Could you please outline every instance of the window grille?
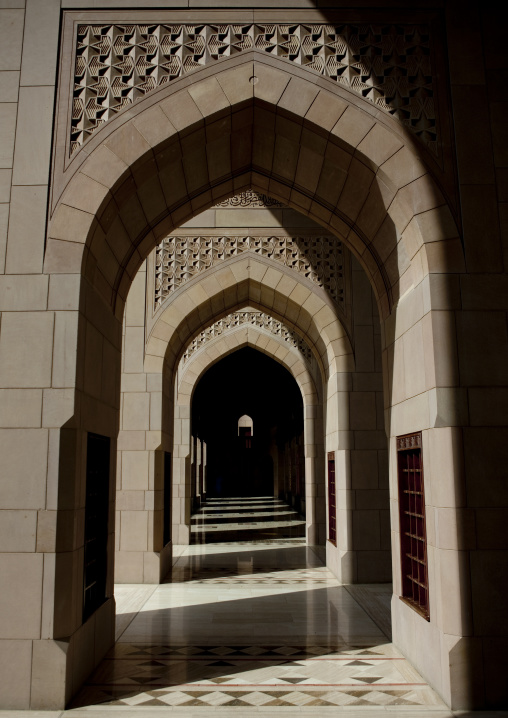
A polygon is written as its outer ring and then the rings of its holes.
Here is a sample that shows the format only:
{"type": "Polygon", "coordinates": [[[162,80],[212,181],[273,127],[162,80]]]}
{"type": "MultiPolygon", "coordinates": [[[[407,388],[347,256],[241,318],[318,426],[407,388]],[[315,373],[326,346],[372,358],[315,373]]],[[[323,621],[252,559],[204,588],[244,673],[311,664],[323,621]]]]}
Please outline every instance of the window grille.
{"type": "Polygon", "coordinates": [[[107,563],[108,543],[110,441],[109,437],[88,433],[87,445],[86,490],[85,517],[84,558],[83,603],[83,623],[87,620],[100,606],[106,599],[107,563]]]}
{"type": "Polygon", "coordinates": [[[429,609],[425,506],[422,453],[422,434],[419,432],[397,438],[400,530],[402,586],[402,599],[429,621],[429,609]]]}
{"type": "Polygon", "coordinates": [[[163,542],[164,546],[170,541],[171,537],[171,453],[167,452],[164,452],[164,486],[163,509],[163,542]]]}
{"type": "Polygon", "coordinates": [[[328,455],[328,537],[329,541],[336,545],[336,495],[335,472],[335,457],[334,452],[329,452],[328,455]]]}

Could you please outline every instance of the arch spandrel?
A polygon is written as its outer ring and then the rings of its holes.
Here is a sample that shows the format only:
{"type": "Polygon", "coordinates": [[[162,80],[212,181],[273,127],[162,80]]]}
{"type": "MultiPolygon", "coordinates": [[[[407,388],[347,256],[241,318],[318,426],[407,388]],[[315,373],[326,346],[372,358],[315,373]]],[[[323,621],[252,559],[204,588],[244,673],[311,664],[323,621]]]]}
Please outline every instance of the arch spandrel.
{"type": "MultiPolygon", "coordinates": [[[[51,218],[44,271],[71,273],[85,271],[108,302],[123,305],[130,282],[143,257],[169,232],[219,199],[248,186],[274,195],[313,219],[340,238],[359,258],[373,282],[374,266],[383,282],[373,283],[381,308],[396,301],[402,268],[393,260],[391,278],[385,268],[386,242],[393,253],[412,217],[438,209],[446,203],[428,172],[408,182],[420,170],[413,140],[394,118],[380,116],[369,103],[338,87],[322,89],[302,71],[276,59],[243,59],[206,69],[206,77],[196,74],[188,88],[182,88],[179,81],[139,103],[96,134],[87,146],[88,156],[72,174],[51,218]],[[389,218],[389,231],[372,226],[361,229],[363,213],[375,211],[389,218]],[[338,117],[332,129],[313,108],[318,96],[338,117]],[[390,157],[380,156],[376,137],[389,135],[390,157]],[[160,126],[147,137],[148,112],[160,118],[160,126]],[[258,78],[255,84],[248,82],[247,68],[258,78]],[[113,155],[114,161],[106,172],[103,163],[113,155]],[[392,184],[391,193],[382,189],[392,184]]],[[[425,234],[417,224],[411,231],[425,245],[427,232],[437,242],[434,224],[443,218],[429,216],[425,234]]],[[[456,252],[448,236],[437,269],[446,272],[450,252],[456,252]]],[[[447,217],[447,234],[457,233],[447,217]]]]}
{"type": "MultiPolygon", "coordinates": [[[[204,273],[210,277],[217,276],[217,284],[209,284],[204,290],[199,275],[184,286],[179,294],[169,302],[154,325],[145,346],[145,370],[150,371],[161,371],[164,362],[174,367],[188,345],[198,333],[232,311],[240,310],[247,305],[266,312],[292,329],[307,343],[317,360],[323,377],[334,371],[337,362],[341,364],[341,371],[348,371],[353,369],[353,355],[350,341],[346,331],[331,307],[325,301],[324,297],[304,287],[306,299],[302,303],[298,302],[299,296],[296,292],[294,298],[283,295],[274,287],[251,279],[246,269],[243,277],[229,270],[229,274],[223,274],[229,268],[219,267],[204,273]],[[199,291],[192,295],[194,287],[199,287],[199,291]],[[276,311],[275,307],[280,307],[280,311],[276,311]]],[[[254,255],[249,258],[250,266],[260,265],[266,272],[266,266],[254,255]]],[[[303,286],[297,283],[296,288],[303,286]]]]}

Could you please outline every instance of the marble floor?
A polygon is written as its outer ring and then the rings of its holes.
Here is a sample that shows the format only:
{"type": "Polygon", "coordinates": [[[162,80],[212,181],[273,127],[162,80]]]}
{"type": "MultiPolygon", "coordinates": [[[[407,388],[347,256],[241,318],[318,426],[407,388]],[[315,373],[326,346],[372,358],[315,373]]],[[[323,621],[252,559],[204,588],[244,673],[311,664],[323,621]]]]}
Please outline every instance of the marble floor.
{"type": "Polygon", "coordinates": [[[248,541],[303,537],[305,536],[305,519],[294,509],[282,500],[271,497],[233,498],[209,499],[191,518],[191,543],[215,543],[235,541],[248,541]]]}
{"type": "MultiPolygon", "coordinates": [[[[306,546],[303,537],[257,539],[251,526],[251,540],[199,543],[187,547],[176,561],[171,574],[163,585],[117,585],[117,642],[67,710],[40,715],[54,718],[151,718],[168,714],[177,718],[232,715],[240,718],[322,715],[365,717],[394,715],[398,718],[449,718],[454,715],[390,642],[390,585],[341,586],[324,564],[320,552],[306,546]]],[[[266,528],[260,514],[268,512],[267,524],[274,515],[272,500],[254,508],[247,500],[239,499],[224,506],[211,501],[209,509],[232,523],[250,521],[264,524],[258,527],[262,536],[266,528]]],[[[292,513],[290,508],[277,504],[277,513],[292,513]]],[[[228,534],[232,540],[237,534],[231,529],[228,534]]],[[[16,713],[0,711],[0,717],[16,713]]],[[[298,514],[289,520],[299,521],[298,514]]]]}

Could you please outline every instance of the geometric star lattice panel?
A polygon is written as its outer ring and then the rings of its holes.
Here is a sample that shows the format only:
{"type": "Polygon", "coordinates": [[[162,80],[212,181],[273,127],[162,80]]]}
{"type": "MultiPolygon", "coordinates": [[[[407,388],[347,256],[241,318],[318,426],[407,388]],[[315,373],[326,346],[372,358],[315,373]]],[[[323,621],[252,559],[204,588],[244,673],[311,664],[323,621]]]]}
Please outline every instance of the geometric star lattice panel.
{"type": "Polygon", "coordinates": [[[257,255],[272,259],[301,274],[319,286],[325,289],[333,301],[344,311],[344,293],[343,252],[342,243],[332,235],[295,237],[285,236],[170,236],[164,239],[156,249],[155,266],[154,311],[158,309],[170,294],[199,273],[221,262],[249,251],[257,255]]]}
{"type": "Polygon", "coordinates": [[[169,82],[209,63],[250,50],[266,53],[293,62],[352,90],[400,120],[437,155],[437,128],[431,57],[430,27],[426,24],[286,24],[229,23],[225,24],[117,24],[79,25],[77,31],[76,55],[70,146],[71,155],[99,127],[123,108],[169,82]]]}
{"type": "Polygon", "coordinates": [[[281,322],[275,319],[269,315],[258,311],[246,311],[244,312],[234,312],[219,320],[199,334],[189,345],[183,355],[183,363],[187,362],[188,359],[206,343],[230,330],[243,325],[249,325],[259,327],[266,330],[282,339],[291,346],[299,350],[302,355],[310,362],[312,353],[306,342],[290,329],[281,322]]]}

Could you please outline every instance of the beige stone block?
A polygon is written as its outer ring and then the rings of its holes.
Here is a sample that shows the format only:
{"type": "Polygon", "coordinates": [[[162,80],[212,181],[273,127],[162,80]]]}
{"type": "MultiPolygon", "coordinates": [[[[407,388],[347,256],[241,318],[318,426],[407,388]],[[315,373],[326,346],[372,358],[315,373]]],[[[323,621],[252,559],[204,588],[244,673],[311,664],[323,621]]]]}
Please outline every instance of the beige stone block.
{"type": "Polygon", "coordinates": [[[126,450],[138,451],[145,449],[145,431],[125,431],[121,430],[118,435],[117,444],[117,448],[119,452],[126,450]]]}
{"type": "Polygon", "coordinates": [[[187,90],[181,90],[166,100],[160,103],[161,108],[177,131],[181,132],[194,125],[203,123],[203,117],[196,104],[187,90]]]}
{"type": "Polygon", "coordinates": [[[205,118],[225,110],[230,107],[230,103],[221,86],[215,77],[213,77],[191,84],[188,88],[188,92],[202,115],[205,118]]]}
{"type": "Polygon", "coordinates": [[[55,74],[57,63],[60,4],[59,0],[27,0],[21,73],[21,84],[25,86],[50,85],[55,84],[55,74]]]}
{"type": "Polygon", "coordinates": [[[122,490],[116,492],[116,508],[118,512],[129,511],[143,511],[145,507],[145,502],[144,498],[146,492],[137,490],[127,491],[122,490]]]}
{"type": "Polygon", "coordinates": [[[231,70],[221,72],[217,76],[217,80],[231,105],[235,105],[251,99],[254,94],[254,85],[250,80],[253,74],[253,65],[250,63],[246,63],[231,70]]]}
{"type": "Polygon", "coordinates": [[[428,468],[425,468],[426,474],[426,484],[429,479],[432,485],[432,499],[435,507],[460,507],[465,505],[465,487],[463,446],[461,428],[447,427],[432,429],[428,432],[429,450],[429,461],[428,468]]]}
{"type": "Polygon", "coordinates": [[[9,218],[9,204],[0,204],[0,272],[4,274],[5,268],[5,254],[7,243],[7,234],[9,218]]]}
{"type": "Polygon", "coordinates": [[[375,170],[402,148],[403,144],[401,139],[386,129],[381,124],[376,123],[369,131],[357,147],[356,153],[361,155],[369,164],[375,170]]]}
{"type": "Polygon", "coordinates": [[[79,309],[80,291],[81,279],[79,275],[73,274],[66,275],[64,274],[51,275],[49,279],[48,309],[68,311],[79,309]]]}
{"type": "Polygon", "coordinates": [[[405,396],[410,397],[422,393],[426,388],[426,379],[424,354],[426,349],[424,345],[422,324],[419,322],[406,332],[403,337],[404,347],[403,351],[404,355],[404,368],[405,396]]]}
{"type": "Polygon", "coordinates": [[[52,351],[54,318],[53,313],[35,312],[5,312],[2,317],[2,330],[0,338],[0,380],[5,388],[30,388],[50,386],[51,380],[52,351]],[[33,361],[33,356],[37,356],[37,362],[33,361]]]}
{"type": "MultiPolygon", "coordinates": [[[[52,375],[51,385],[55,388],[73,387],[76,383],[76,357],[78,349],[78,327],[79,317],[78,312],[61,312],[55,312],[55,322],[53,352],[52,375]]],[[[92,361],[92,358],[87,358],[88,362],[92,361]]]]}
{"type": "Polygon", "coordinates": [[[121,380],[121,388],[123,392],[143,392],[147,390],[147,375],[143,373],[133,374],[123,373],[121,380]]]}
{"type": "Polygon", "coordinates": [[[336,124],[331,130],[331,134],[341,140],[347,147],[356,148],[363,139],[375,124],[375,120],[368,114],[350,105],[341,116],[336,124]]]}
{"type": "MultiPolygon", "coordinates": [[[[78,172],[74,176],[64,192],[60,201],[66,206],[81,210],[90,214],[101,214],[101,212],[111,199],[108,187],[105,186],[85,174],[78,172]]],[[[57,233],[52,235],[58,237],[57,233]]],[[[62,238],[68,238],[64,236],[62,238]]]]}
{"type": "Polygon", "coordinates": [[[468,551],[438,550],[437,555],[440,577],[441,595],[442,626],[444,633],[458,636],[471,634],[472,628],[472,614],[468,551]]]}
{"type": "MultiPolygon", "coordinates": [[[[0,671],[2,678],[0,685],[0,705],[10,708],[6,713],[6,718],[8,718],[8,712],[26,710],[26,714],[18,714],[19,718],[25,715],[37,717],[32,712],[28,713],[30,706],[30,680],[32,656],[32,640],[7,640],[3,639],[0,644],[0,671]]],[[[0,28],[2,21],[2,10],[0,10],[0,28]]]]}
{"type": "Polygon", "coordinates": [[[139,374],[144,372],[144,326],[136,326],[134,327],[128,326],[125,331],[124,355],[123,362],[123,371],[129,373],[139,374]]]}
{"type": "Polygon", "coordinates": [[[125,551],[120,551],[115,554],[115,583],[128,583],[143,584],[143,553],[140,551],[125,551]]]}
{"type": "Polygon", "coordinates": [[[149,429],[149,405],[150,395],[141,393],[125,393],[123,399],[122,429],[127,430],[136,430],[149,429]]]}
{"type": "Polygon", "coordinates": [[[136,128],[132,121],[129,121],[113,133],[104,144],[109,149],[127,165],[130,166],[152,151],[149,144],[136,128]]]}
{"type": "Polygon", "coordinates": [[[457,509],[453,508],[439,508],[435,510],[436,520],[436,546],[441,549],[454,550],[464,550],[476,548],[475,543],[475,512],[471,509],[461,508],[457,509]]]}
{"type": "Polygon", "coordinates": [[[9,553],[34,552],[36,547],[37,517],[37,511],[11,510],[0,510],[0,546],[2,552],[9,553]]]}
{"type": "Polygon", "coordinates": [[[2,472],[4,480],[0,488],[0,498],[2,509],[38,509],[44,507],[46,492],[46,467],[48,447],[48,431],[39,429],[2,429],[0,435],[0,446],[2,458],[2,472]]]}
{"type": "Polygon", "coordinates": [[[49,238],[47,242],[44,260],[44,272],[49,274],[58,273],[68,274],[71,273],[80,274],[83,262],[83,254],[84,248],[82,244],[69,241],[62,241],[49,238]]]}
{"type": "Polygon", "coordinates": [[[148,489],[149,455],[149,451],[124,451],[122,454],[122,491],[143,491],[148,489]]]}
{"type": "Polygon", "coordinates": [[[417,155],[411,151],[408,147],[404,146],[391,156],[387,160],[381,164],[378,176],[398,188],[402,187],[424,175],[426,171],[424,164],[420,161],[417,155]]]}
{"type": "Polygon", "coordinates": [[[145,314],[146,272],[140,270],[136,275],[131,285],[127,300],[125,312],[125,322],[127,327],[144,327],[145,319],[145,314]]]}
{"type": "Polygon", "coordinates": [[[13,187],[12,192],[6,263],[6,272],[13,274],[20,274],[41,273],[44,251],[47,194],[47,189],[44,185],[38,187],[13,187]]]}
{"type": "Polygon", "coordinates": [[[422,430],[428,428],[430,424],[429,413],[429,402],[427,394],[423,393],[402,402],[392,407],[391,414],[391,422],[390,431],[391,435],[398,436],[422,430]]]}
{"type": "Polygon", "coordinates": [[[291,77],[290,81],[286,87],[280,99],[277,104],[279,109],[284,110],[293,114],[297,117],[304,117],[318,94],[318,89],[312,82],[295,77],[291,77]]]}
{"type": "Polygon", "coordinates": [[[26,275],[5,275],[0,278],[0,310],[12,312],[16,311],[45,310],[47,306],[48,290],[48,283],[49,277],[42,275],[38,276],[26,275]]]}
{"type": "Polygon", "coordinates": [[[258,79],[254,86],[254,98],[264,101],[272,105],[277,104],[289,81],[286,73],[272,67],[259,63],[254,62],[254,76],[258,79]]]}
{"type": "Polygon", "coordinates": [[[73,417],[76,408],[75,401],[75,388],[65,388],[63,389],[44,389],[43,396],[42,425],[48,428],[58,428],[62,426],[73,417]]]}
{"type": "Polygon", "coordinates": [[[337,122],[348,106],[345,101],[324,90],[320,90],[305,115],[305,120],[329,131],[335,126],[337,122]]]}
{"type": "Polygon", "coordinates": [[[424,242],[429,242],[440,241],[454,238],[458,236],[458,230],[450,210],[446,204],[442,206],[426,211],[416,215],[415,220],[420,230],[424,242]]]}
{"type": "Polygon", "coordinates": [[[134,118],[133,123],[138,131],[153,149],[160,144],[164,143],[176,134],[176,130],[159,106],[155,106],[146,110],[134,118]]]}
{"type": "Polygon", "coordinates": [[[37,428],[41,426],[42,406],[42,389],[0,389],[0,426],[7,428],[37,428]]]}
{"type": "Polygon", "coordinates": [[[60,204],[53,215],[50,226],[49,233],[52,239],[64,240],[68,242],[84,244],[90,236],[94,228],[95,219],[92,213],[62,204],[60,204]]]}
{"type": "MultiPolygon", "coordinates": [[[[54,553],[57,545],[57,522],[58,512],[53,510],[47,511],[44,510],[37,513],[37,552],[42,553],[54,553]]],[[[47,560],[52,560],[45,556],[44,573],[44,581],[45,587],[48,580],[47,572],[48,568],[47,560]]],[[[52,575],[52,571],[48,572],[52,575]]]]}
{"type": "Polygon", "coordinates": [[[339,199],[338,208],[341,212],[345,213],[351,220],[355,220],[368,194],[370,186],[374,177],[373,172],[362,163],[354,158],[351,163],[347,179],[345,183],[339,199]]]}
{"type": "Polygon", "coordinates": [[[144,511],[123,511],[121,514],[121,524],[120,551],[132,551],[136,552],[148,550],[148,513],[144,511]]]}
{"type": "MultiPolygon", "coordinates": [[[[11,187],[12,169],[0,169],[0,203],[9,203],[11,198],[11,187]]],[[[5,227],[5,233],[7,233],[7,224],[5,227]]]]}
{"type": "Polygon", "coordinates": [[[120,180],[128,171],[128,165],[122,160],[112,151],[104,145],[102,145],[95,149],[80,168],[81,173],[108,187],[120,184],[120,180]]]}
{"type": "Polygon", "coordinates": [[[19,79],[20,73],[16,71],[4,71],[0,73],[0,103],[16,103],[18,99],[19,79]]]}
{"type": "Polygon", "coordinates": [[[11,554],[0,554],[0,571],[4,588],[0,594],[0,629],[3,637],[9,639],[39,638],[40,634],[41,602],[42,594],[42,578],[43,556],[39,554],[11,554]]]}
{"type": "Polygon", "coordinates": [[[0,103],[0,168],[11,168],[13,164],[14,143],[16,123],[16,111],[17,107],[15,103],[0,103]]]}
{"type": "Polygon", "coordinates": [[[20,70],[21,66],[21,55],[23,39],[24,13],[23,9],[6,8],[4,7],[0,9],[0,71],[9,70],[20,70]]]}
{"type": "Polygon", "coordinates": [[[48,181],[48,168],[50,164],[51,139],[53,119],[54,87],[20,87],[16,133],[16,144],[14,156],[13,183],[17,185],[45,185],[48,181]]]}

